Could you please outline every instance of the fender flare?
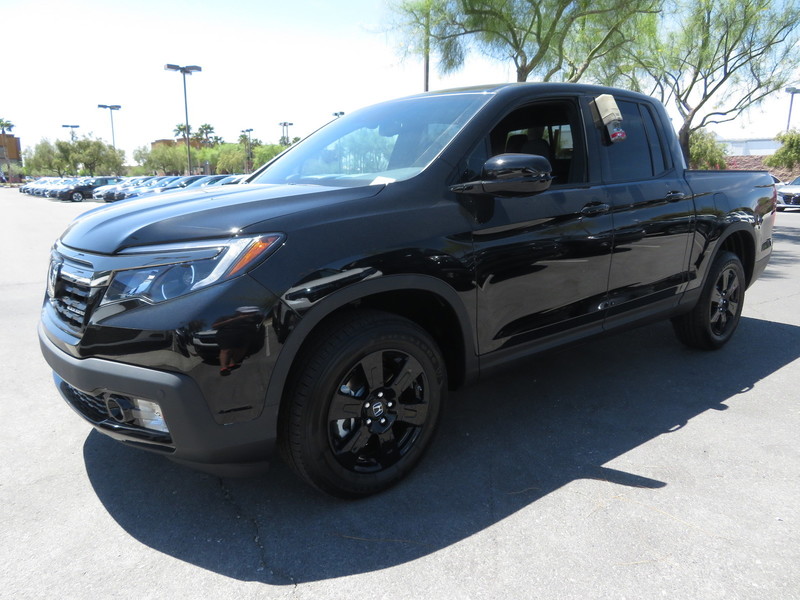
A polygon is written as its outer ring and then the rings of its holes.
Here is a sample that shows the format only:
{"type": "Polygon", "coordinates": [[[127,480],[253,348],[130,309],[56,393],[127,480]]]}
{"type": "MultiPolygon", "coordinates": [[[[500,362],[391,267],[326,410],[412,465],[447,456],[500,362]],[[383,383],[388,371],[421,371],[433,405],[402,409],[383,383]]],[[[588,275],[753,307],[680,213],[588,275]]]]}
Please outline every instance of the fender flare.
{"type": "Polygon", "coordinates": [[[748,283],[748,285],[751,280],[758,249],[756,248],[757,238],[754,232],[754,224],[743,220],[740,220],[727,226],[715,242],[710,258],[706,263],[703,275],[703,284],[708,274],[708,269],[722,250],[727,240],[740,232],[744,232],[751,246],[748,248],[741,247],[741,251],[746,254],[740,257],[748,283]]]}
{"type": "Polygon", "coordinates": [[[377,294],[395,291],[417,290],[431,293],[439,297],[453,312],[459,324],[462,334],[462,343],[465,350],[463,356],[466,379],[470,381],[478,376],[479,362],[476,350],[476,333],[465,306],[455,289],[437,278],[425,275],[407,274],[409,275],[388,275],[381,278],[363,281],[334,292],[320,301],[305,313],[285,342],[275,363],[266,392],[265,407],[279,405],[282,399],[285,386],[292,366],[301,347],[315,327],[332,313],[346,305],[363,298],[377,294]]]}

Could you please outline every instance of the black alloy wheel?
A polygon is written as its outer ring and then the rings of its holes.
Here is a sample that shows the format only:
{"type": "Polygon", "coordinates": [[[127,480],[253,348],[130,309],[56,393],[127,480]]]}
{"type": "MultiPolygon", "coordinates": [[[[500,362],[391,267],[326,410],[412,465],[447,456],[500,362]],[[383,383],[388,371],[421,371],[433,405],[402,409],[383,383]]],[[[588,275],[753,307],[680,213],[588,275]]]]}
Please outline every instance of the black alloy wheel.
{"type": "Polygon", "coordinates": [[[390,467],[407,454],[421,434],[426,421],[428,406],[424,393],[429,387],[427,377],[419,361],[406,352],[388,349],[374,352],[359,360],[341,381],[330,400],[328,412],[328,442],[338,463],[349,471],[366,473],[379,471],[390,467]]]}
{"type": "Polygon", "coordinates": [[[435,343],[425,331],[410,321],[387,313],[360,310],[343,314],[323,326],[296,364],[304,365],[295,375],[282,410],[280,444],[284,457],[300,476],[317,488],[332,495],[349,498],[363,497],[386,489],[404,477],[420,459],[434,432],[446,386],[443,361],[435,343]]]}
{"type": "Polygon", "coordinates": [[[679,340],[690,347],[708,350],[718,349],[730,340],[738,326],[743,308],[746,281],[743,268],[738,256],[730,252],[724,251],[719,254],[711,267],[702,293],[696,305],[689,313],[673,318],[673,328],[679,340]]]}

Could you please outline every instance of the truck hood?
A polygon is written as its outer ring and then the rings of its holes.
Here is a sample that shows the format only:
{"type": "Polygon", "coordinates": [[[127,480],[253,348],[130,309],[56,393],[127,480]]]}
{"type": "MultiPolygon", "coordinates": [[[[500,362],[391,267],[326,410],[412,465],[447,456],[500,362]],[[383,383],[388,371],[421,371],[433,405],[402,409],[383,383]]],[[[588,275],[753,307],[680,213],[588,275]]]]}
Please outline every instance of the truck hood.
{"type": "Polygon", "coordinates": [[[331,204],[370,197],[379,193],[385,186],[378,185],[355,188],[326,187],[314,185],[267,185],[245,184],[171,194],[124,201],[90,211],[74,221],[60,238],[63,244],[74,249],[100,254],[111,255],[129,247],[207,239],[228,238],[247,227],[254,233],[280,231],[280,223],[268,224],[279,217],[331,204]],[[252,226],[263,223],[263,231],[252,226]]]}

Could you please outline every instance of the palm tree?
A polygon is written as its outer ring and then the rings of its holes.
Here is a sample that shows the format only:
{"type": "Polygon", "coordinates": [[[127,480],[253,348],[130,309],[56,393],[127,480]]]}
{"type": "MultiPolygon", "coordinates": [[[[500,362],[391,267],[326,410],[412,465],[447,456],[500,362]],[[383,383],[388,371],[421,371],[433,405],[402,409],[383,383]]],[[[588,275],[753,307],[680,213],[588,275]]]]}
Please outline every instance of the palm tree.
{"type": "Polygon", "coordinates": [[[211,144],[211,137],[214,132],[214,127],[209,124],[205,123],[198,127],[197,133],[197,137],[200,138],[200,141],[205,144],[211,144]]]}
{"type": "Polygon", "coordinates": [[[187,137],[186,134],[187,127],[186,125],[181,123],[182,124],[177,124],[173,132],[175,138],[183,138],[187,137]]]}
{"type": "Polygon", "coordinates": [[[9,178],[11,174],[10,161],[7,150],[6,143],[6,131],[10,132],[15,127],[13,123],[0,117],[0,129],[2,132],[2,140],[3,154],[6,160],[6,167],[9,178]]]}

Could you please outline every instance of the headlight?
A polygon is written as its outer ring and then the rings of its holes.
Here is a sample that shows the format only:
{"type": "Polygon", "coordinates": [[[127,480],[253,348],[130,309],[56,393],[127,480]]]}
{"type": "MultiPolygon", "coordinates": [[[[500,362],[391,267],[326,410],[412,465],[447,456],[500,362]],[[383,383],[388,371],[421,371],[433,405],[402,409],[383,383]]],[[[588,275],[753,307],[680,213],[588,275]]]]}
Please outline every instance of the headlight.
{"type": "Polygon", "coordinates": [[[130,248],[122,252],[126,257],[141,256],[146,266],[115,271],[100,305],[134,299],[138,299],[150,303],[156,303],[175,298],[220,282],[245,272],[260,262],[280,246],[284,238],[280,233],[223,240],[212,240],[192,243],[130,248]]]}

